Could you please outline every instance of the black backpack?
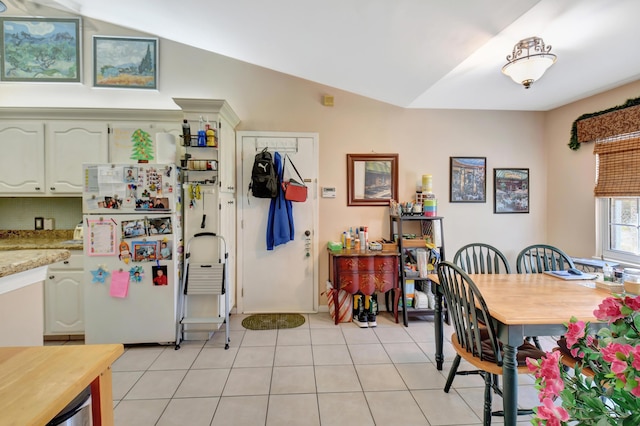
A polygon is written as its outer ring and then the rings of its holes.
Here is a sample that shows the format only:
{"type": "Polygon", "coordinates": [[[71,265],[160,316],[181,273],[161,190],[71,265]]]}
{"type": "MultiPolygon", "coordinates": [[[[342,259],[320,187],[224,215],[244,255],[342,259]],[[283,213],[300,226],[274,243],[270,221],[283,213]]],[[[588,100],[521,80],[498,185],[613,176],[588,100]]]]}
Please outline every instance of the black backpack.
{"type": "Polygon", "coordinates": [[[266,147],[262,151],[255,155],[254,163],[252,170],[251,181],[249,185],[249,189],[254,197],[259,198],[273,198],[277,196],[278,186],[271,153],[268,152],[266,147]]]}

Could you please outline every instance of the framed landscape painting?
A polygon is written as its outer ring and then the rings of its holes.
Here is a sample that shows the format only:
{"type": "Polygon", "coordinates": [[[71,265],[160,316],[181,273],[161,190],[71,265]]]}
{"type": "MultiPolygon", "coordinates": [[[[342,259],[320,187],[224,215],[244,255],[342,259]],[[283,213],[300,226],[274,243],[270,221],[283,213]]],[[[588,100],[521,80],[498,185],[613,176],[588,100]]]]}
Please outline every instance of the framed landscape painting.
{"type": "Polygon", "coordinates": [[[486,202],[486,157],[450,157],[450,202],[469,203],[482,203],[486,202]]]}
{"type": "Polygon", "coordinates": [[[498,168],[494,170],[494,213],[529,213],[529,169],[516,169],[498,168]]]}
{"type": "Polygon", "coordinates": [[[2,59],[0,63],[0,79],[4,81],[27,82],[81,82],[80,67],[80,20],[75,18],[66,19],[62,18],[32,18],[14,17],[12,18],[0,18],[1,29],[0,34],[0,55],[2,59]]]}
{"type": "Polygon", "coordinates": [[[142,38],[93,36],[93,59],[94,87],[128,88],[143,89],[157,89],[158,71],[157,65],[158,61],[158,40],[154,38],[142,38]]]}

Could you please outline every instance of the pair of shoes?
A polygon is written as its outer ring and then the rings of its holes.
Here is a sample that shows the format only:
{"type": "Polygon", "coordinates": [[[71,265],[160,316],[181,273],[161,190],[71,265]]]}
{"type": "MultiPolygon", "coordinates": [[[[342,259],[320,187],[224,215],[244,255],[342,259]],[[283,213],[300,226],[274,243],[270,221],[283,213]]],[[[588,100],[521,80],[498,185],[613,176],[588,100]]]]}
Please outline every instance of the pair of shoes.
{"type": "Polygon", "coordinates": [[[359,312],[357,316],[354,316],[354,323],[360,327],[361,328],[365,328],[369,327],[368,322],[368,316],[366,312],[362,311],[360,312],[359,312]]]}

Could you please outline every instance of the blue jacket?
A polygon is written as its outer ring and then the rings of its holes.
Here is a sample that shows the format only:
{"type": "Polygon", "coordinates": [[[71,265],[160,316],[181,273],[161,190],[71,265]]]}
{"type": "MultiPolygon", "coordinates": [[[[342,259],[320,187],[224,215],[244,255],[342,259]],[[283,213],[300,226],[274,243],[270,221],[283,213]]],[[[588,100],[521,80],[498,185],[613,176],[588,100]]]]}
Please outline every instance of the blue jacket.
{"type": "Polygon", "coordinates": [[[269,211],[266,236],[267,250],[273,250],[275,246],[285,244],[290,241],[294,240],[294,223],[292,211],[292,202],[285,200],[281,185],[283,178],[284,171],[280,153],[274,152],[274,168],[276,172],[278,180],[278,195],[274,198],[272,198],[269,211]]]}

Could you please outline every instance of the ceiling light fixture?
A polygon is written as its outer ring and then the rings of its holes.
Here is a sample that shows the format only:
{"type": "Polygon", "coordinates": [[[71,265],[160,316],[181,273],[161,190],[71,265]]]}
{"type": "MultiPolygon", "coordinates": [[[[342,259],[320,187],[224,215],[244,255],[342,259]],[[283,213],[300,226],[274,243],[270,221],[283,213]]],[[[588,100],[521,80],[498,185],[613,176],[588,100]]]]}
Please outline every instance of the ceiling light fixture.
{"type": "Polygon", "coordinates": [[[531,37],[519,41],[514,47],[512,54],[507,56],[507,63],[502,67],[502,72],[518,84],[522,84],[526,90],[530,88],[531,84],[541,78],[547,69],[554,64],[557,58],[555,54],[550,54],[551,46],[545,46],[544,41],[538,37],[531,37]]]}

